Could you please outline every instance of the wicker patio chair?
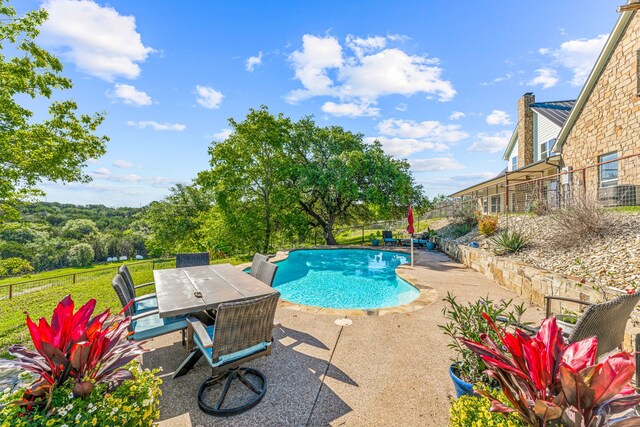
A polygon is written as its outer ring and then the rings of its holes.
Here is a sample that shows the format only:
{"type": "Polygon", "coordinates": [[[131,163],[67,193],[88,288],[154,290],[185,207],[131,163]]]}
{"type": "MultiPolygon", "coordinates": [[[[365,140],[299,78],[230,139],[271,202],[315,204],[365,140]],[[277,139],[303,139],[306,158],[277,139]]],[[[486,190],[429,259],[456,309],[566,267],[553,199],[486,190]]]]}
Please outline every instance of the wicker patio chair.
{"type": "Polygon", "coordinates": [[[267,262],[269,258],[268,256],[257,253],[256,253],[253,258],[251,266],[250,271],[251,276],[256,277],[258,276],[259,270],[262,261],[267,262]]]}
{"type": "MultiPolygon", "coordinates": [[[[186,316],[181,316],[162,318],[159,315],[159,311],[157,308],[143,311],[138,311],[136,304],[131,304],[124,313],[132,319],[129,329],[133,334],[128,338],[136,340],[144,340],[177,331],[182,331],[182,336],[183,345],[185,342],[185,331],[187,327],[187,323],[186,316]]],[[[122,275],[118,272],[112,281],[112,285],[123,307],[128,305],[132,298],[122,275]]]]}
{"type": "Polygon", "coordinates": [[[157,308],[157,298],[155,293],[146,294],[141,296],[136,296],[136,289],[138,289],[154,285],[154,282],[150,282],[138,285],[135,285],[130,272],[127,266],[124,263],[118,270],[122,277],[128,290],[128,294],[135,299],[136,311],[140,312],[157,308]]]}
{"type": "Polygon", "coordinates": [[[210,256],[208,252],[201,252],[199,253],[180,253],[176,254],[176,268],[182,268],[195,266],[210,265],[210,256]]]}
{"type": "MultiPolygon", "coordinates": [[[[570,328],[564,327],[563,332],[569,343],[579,341],[586,338],[595,336],[598,341],[597,358],[621,347],[623,342],[626,326],[632,312],[640,299],[640,291],[632,294],[626,294],[600,304],[590,304],[576,299],[552,296],[545,296],[546,317],[551,317],[551,302],[556,299],[588,306],[578,319],[574,327],[570,328]]],[[[635,352],[636,370],[636,386],[640,381],[640,352],[635,352]]],[[[640,349],[638,341],[640,336],[636,334],[636,349],[640,349]]]]}
{"type": "MultiPolygon", "coordinates": [[[[174,374],[174,378],[185,375],[203,355],[212,368],[212,375],[200,387],[198,393],[198,402],[200,409],[209,414],[217,416],[228,416],[243,412],[255,406],[264,396],[268,387],[266,377],[257,369],[241,367],[244,363],[270,354],[272,343],[272,325],[280,293],[274,294],[233,303],[222,303],[217,307],[215,326],[206,326],[194,319],[189,318],[189,334],[193,336],[194,348],[174,374]],[[238,406],[228,407],[223,406],[232,383],[237,378],[251,393],[251,398],[238,406]],[[221,391],[213,407],[206,402],[205,392],[214,388],[221,391]],[[226,379],[224,386],[221,382],[226,379]]],[[[232,400],[239,401],[237,396],[232,400]]]]}
{"type": "Polygon", "coordinates": [[[266,261],[262,261],[259,263],[258,272],[256,278],[269,286],[273,286],[273,283],[278,267],[276,264],[266,261]]]}
{"type": "Polygon", "coordinates": [[[564,327],[563,332],[567,337],[567,341],[571,343],[595,336],[598,341],[598,357],[620,347],[624,339],[624,335],[627,323],[634,308],[640,300],[640,292],[630,294],[625,294],[603,303],[593,304],[571,298],[552,296],[545,296],[546,317],[551,317],[551,301],[557,300],[575,303],[588,306],[572,328],[564,327]]]}

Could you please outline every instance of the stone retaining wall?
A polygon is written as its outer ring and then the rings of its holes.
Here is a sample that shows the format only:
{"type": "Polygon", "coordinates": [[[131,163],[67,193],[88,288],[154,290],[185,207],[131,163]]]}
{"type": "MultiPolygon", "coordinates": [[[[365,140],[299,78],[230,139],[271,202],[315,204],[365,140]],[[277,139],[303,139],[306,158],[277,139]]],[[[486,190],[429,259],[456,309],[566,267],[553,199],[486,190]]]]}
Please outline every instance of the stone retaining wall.
{"type": "MultiPolygon", "coordinates": [[[[441,238],[435,238],[440,250],[452,258],[473,269],[483,274],[500,285],[509,289],[541,307],[545,306],[544,295],[551,295],[578,299],[585,302],[595,303],[604,301],[604,296],[601,291],[579,281],[533,267],[527,264],[504,257],[498,257],[484,250],[471,247],[441,238]]],[[[577,312],[582,308],[579,304],[555,301],[552,307],[552,313],[562,313],[564,309],[577,312]]],[[[628,350],[632,349],[632,337],[640,331],[630,322],[627,327],[627,336],[625,340],[625,346],[628,350]]]]}

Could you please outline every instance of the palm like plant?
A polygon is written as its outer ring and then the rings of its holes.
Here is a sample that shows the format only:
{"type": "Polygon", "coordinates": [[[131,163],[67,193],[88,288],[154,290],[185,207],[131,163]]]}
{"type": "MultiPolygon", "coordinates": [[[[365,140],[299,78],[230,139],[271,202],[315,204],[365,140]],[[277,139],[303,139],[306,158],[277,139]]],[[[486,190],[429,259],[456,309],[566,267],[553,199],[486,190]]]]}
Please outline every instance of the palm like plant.
{"type": "Polygon", "coordinates": [[[71,377],[75,381],[73,392],[75,397],[85,397],[91,393],[96,383],[107,383],[112,388],[127,379],[134,379],[133,374],[123,366],[146,351],[139,342],[127,340],[130,318],[121,316],[127,307],[111,320],[109,309],[91,318],[96,304],[95,298],[89,301],[74,313],[74,302],[69,294],[57,304],[49,324],[45,318],[40,318],[37,325],[28,316],[26,321],[35,349],[35,351],[21,345],[12,345],[8,351],[17,359],[0,361],[0,367],[14,367],[28,371],[38,376],[37,380],[26,389],[22,401],[13,403],[28,406],[50,404],[53,389],[62,385],[71,377]]]}
{"type": "Polygon", "coordinates": [[[498,382],[512,407],[503,404],[486,391],[482,390],[477,391],[492,401],[492,410],[500,412],[517,412],[524,421],[533,426],[542,427],[558,422],[571,427],[628,427],[638,425],[640,417],[632,416],[621,417],[614,421],[607,421],[608,417],[621,413],[640,403],[640,397],[629,385],[635,371],[635,364],[630,353],[621,352],[609,357],[601,363],[596,363],[597,341],[595,337],[566,345],[554,318],[545,320],[537,335],[533,338],[518,329],[512,334],[495,325],[491,318],[485,314],[485,319],[499,336],[500,343],[495,342],[484,333],[479,342],[463,339],[463,343],[487,364],[487,374],[498,382]]]}

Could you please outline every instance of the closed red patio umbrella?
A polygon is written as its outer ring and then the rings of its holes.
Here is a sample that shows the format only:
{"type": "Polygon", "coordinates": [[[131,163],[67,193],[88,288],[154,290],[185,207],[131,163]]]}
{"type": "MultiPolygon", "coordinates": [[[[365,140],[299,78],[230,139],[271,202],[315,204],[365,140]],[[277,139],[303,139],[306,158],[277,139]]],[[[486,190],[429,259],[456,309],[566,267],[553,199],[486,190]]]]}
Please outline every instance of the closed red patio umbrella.
{"type": "Polygon", "coordinates": [[[414,264],[413,249],[413,234],[415,230],[414,229],[414,219],[413,214],[412,207],[410,204],[408,211],[408,217],[407,215],[408,222],[407,231],[410,235],[411,257],[411,266],[415,265],[414,264]]]}

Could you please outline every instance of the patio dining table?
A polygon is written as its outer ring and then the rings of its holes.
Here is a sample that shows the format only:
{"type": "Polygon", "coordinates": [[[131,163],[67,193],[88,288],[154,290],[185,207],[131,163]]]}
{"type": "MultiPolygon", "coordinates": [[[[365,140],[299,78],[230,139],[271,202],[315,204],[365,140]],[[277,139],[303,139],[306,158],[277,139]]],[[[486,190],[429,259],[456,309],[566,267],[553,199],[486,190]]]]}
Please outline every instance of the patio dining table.
{"type": "Polygon", "coordinates": [[[200,311],[215,309],[220,303],[235,302],[271,294],[278,291],[230,264],[217,264],[200,266],[158,270],[153,270],[158,306],[159,316],[164,318],[187,314],[196,313],[200,311]]]}

